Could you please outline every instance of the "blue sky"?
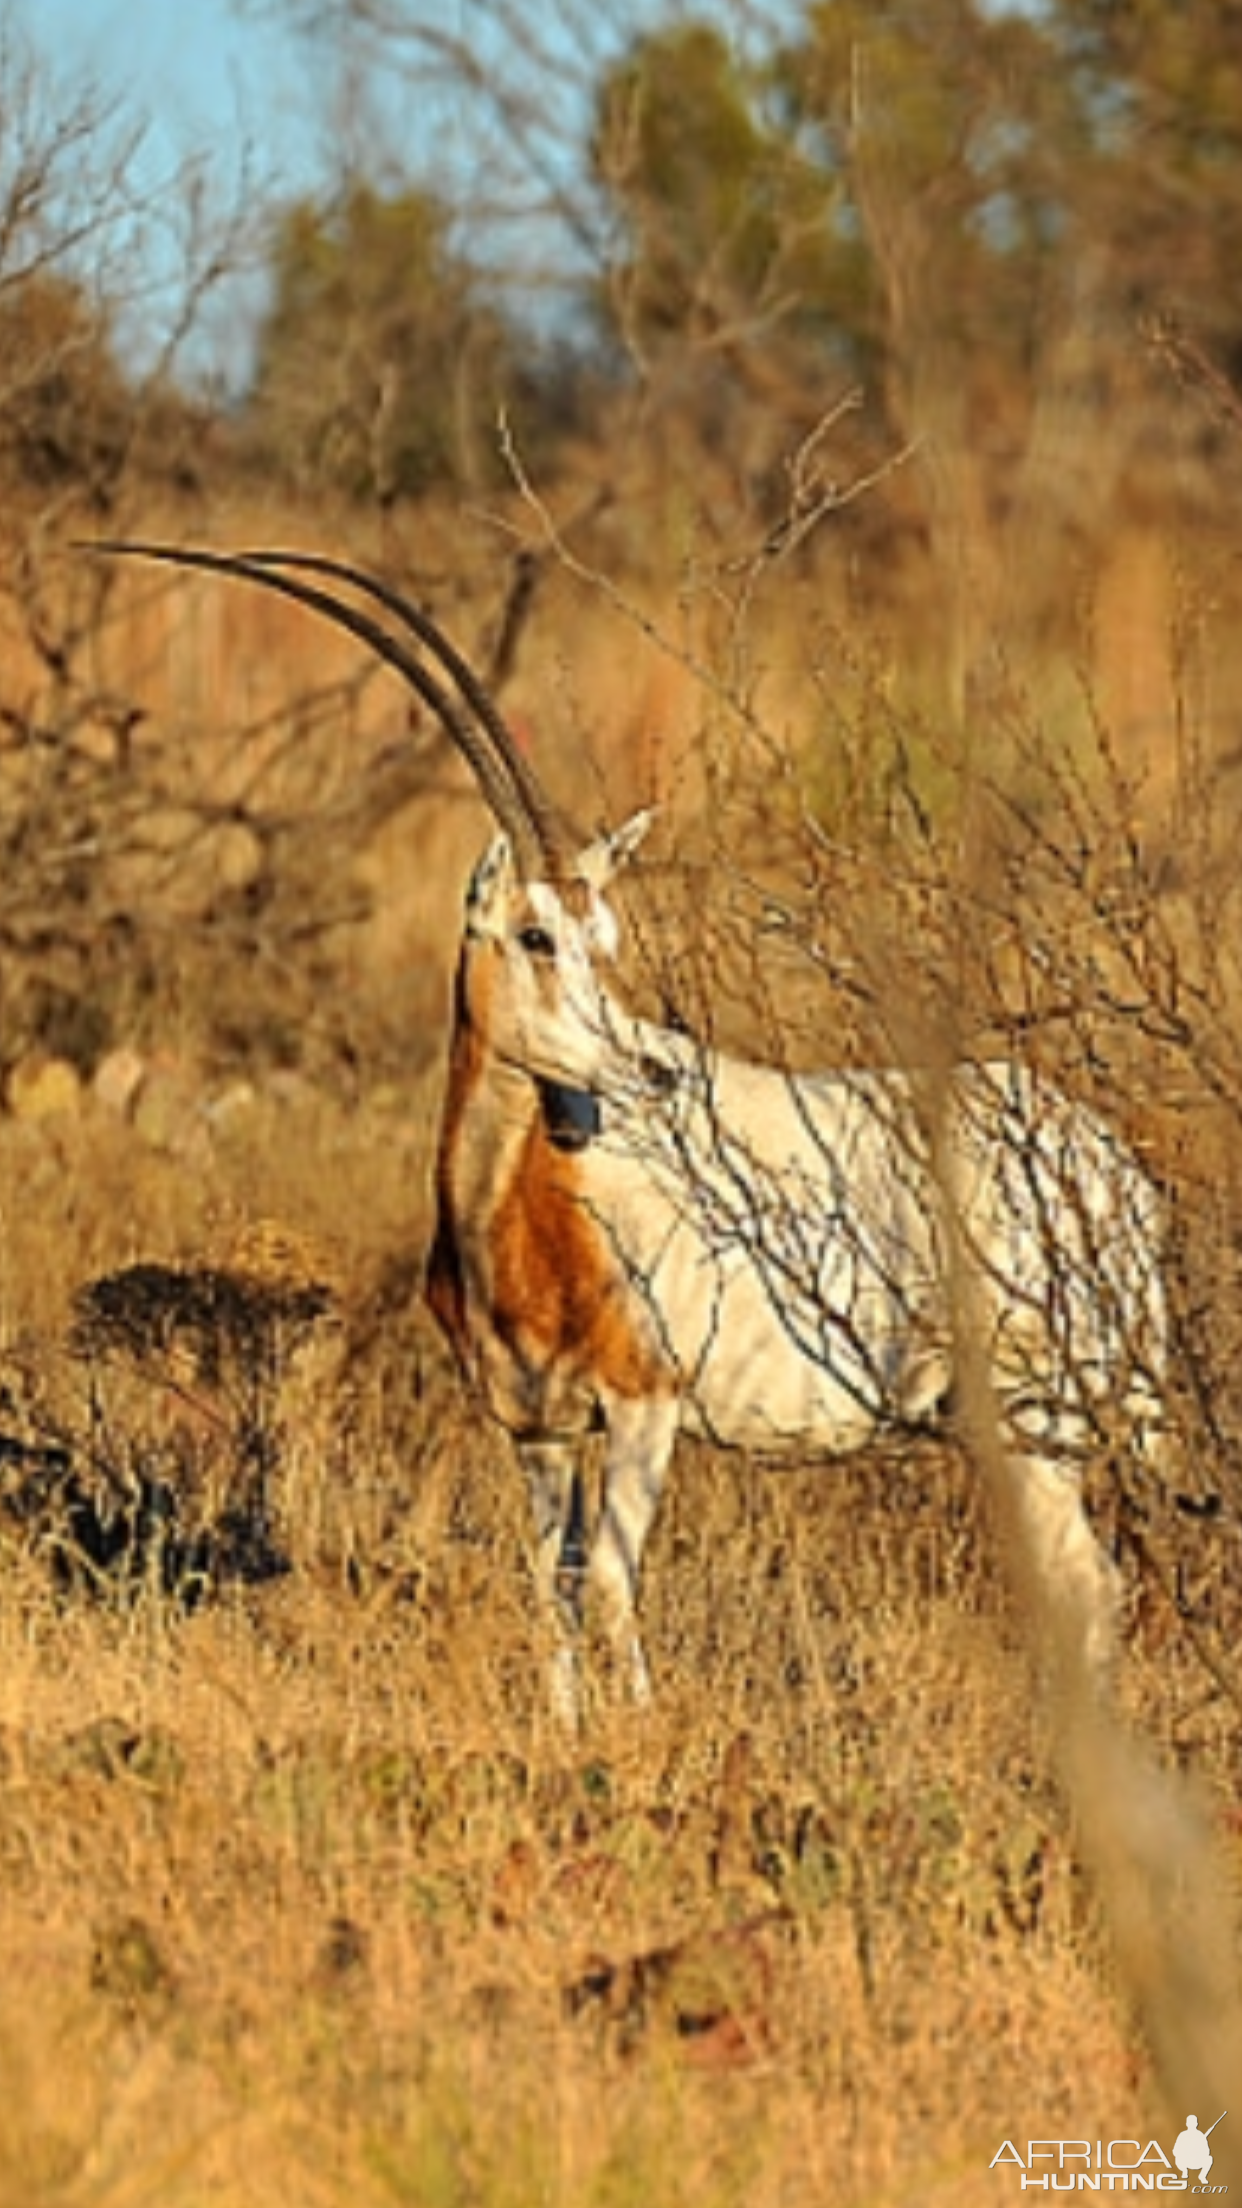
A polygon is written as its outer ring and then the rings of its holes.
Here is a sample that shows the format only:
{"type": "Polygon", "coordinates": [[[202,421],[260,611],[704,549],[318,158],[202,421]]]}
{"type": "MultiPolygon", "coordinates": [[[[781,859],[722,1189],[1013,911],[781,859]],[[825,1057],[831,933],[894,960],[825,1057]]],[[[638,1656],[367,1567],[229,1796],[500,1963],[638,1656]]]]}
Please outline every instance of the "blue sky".
{"type": "Polygon", "coordinates": [[[242,144],[248,144],[264,180],[287,180],[293,189],[312,175],[323,148],[304,57],[295,41],[273,24],[245,18],[225,0],[7,0],[7,14],[39,57],[67,84],[90,82],[148,123],[147,162],[151,172],[175,170],[189,156],[230,164],[242,144]]]}
{"type": "MultiPolygon", "coordinates": [[[[496,81],[511,87],[527,72],[528,112],[540,116],[542,166],[522,170],[493,117],[468,120],[461,100],[424,79],[417,94],[397,69],[375,73],[360,104],[341,89],[351,81],[331,48],[314,48],[264,12],[222,0],[0,0],[0,21],[12,24],[64,97],[88,87],[144,134],[130,176],[148,206],[124,233],[125,247],[143,269],[142,296],[129,314],[124,341],[139,349],[155,347],[183,297],[178,223],[187,163],[200,168],[209,208],[263,207],[306,193],[333,170],[332,123],[347,119],[352,154],[450,192],[454,175],[465,176],[492,205],[484,220],[497,266],[543,273],[565,265],[566,232],[530,216],[533,176],[544,190],[587,119],[594,69],[641,25],[667,12],[670,0],[600,0],[565,9],[531,0],[530,39],[513,51],[511,14],[479,0],[431,0],[426,17],[456,31],[471,48],[493,36],[498,43],[496,81]]],[[[222,376],[235,389],[246,379],[251,335],[261,303],[260,246],[255,243],[249,275],[223,288],[182,358],[183,369],[222,376]]]]}
{"type": "MultiPolygon", "coordinates": [[[[141,134],[126,175],[144,207],[124,235],[140,266],[141,286],[121,330],[122,343],[138,357],[157,353],[184,297],[184,178],[191,167],[203,178],[208,215],[307,190],[325,170],[324,100],[317,98],[305,49],[275,25],[248,17],[224,0],[0,0],[0,17],[31,56],[56,110],[88,91],[101,112],[113,113],[123,135],[141,134]]],[[[261,291],[256,259],[214,295],[180,358],[183,373],[220,376],[233,387],[245,381],[261,291]]]]}
{"type": "MultiPolygon", "coordinates": [[[[550,216],[530,218],[532,185],[541,195],[560,174],[571,185],[576,142],[587,121],[597,69],[642,26],[676,11],[677,0],[582,0],[574,7],[529,0],[529,37],[515,48],[510,7],[491,9],[485,0],[428,0],[426,18],[456,32],[472,51],[494,38],[497,82],[523,92],[540,143],[526,168],[498,125],[423,79],[416,93],[396,69],[377,71],[360,106],[345,99],[339,51],[314,50],[265,11],[224,0],[0,0],[0,26],[11,25],[65,98],[88,87],[143,135],[129,178],[147,205],[123,233],[124,248],[141,268],[143,284],[124,333],[126,345],[152,350],[184,297],[180,238],[187,166],[202,173],[207,209],[268,208],[274,199],[304,195],[333,170],[332,123],[352,115],[351,150],[371,162],[450,191],[453,177],[469,176],[477,210],[490,195],[490,213],[482,217],[496,266],[513,270],[518,287],[565,268],[571,240],[550,216]]],[[[261,245],[253,239],[250,271],[221,290],[181,361],[193,372],[220,374],[235,388],[246,380],[251,334],[261,302],[261,245]]],[[[730,0],[703,0],[728,20],[730,0]]]]}
{"type": "MultiPolygon", "coordinates": [[[[163,222],[149,211],[125,235],[140,242],[146,294],[131,318],[134,344],[154,342],[180,301],[177,214],[185,192],[175,181],[192,163],[202,170],[208,206],[262,205],[307,192],[333,170],[331,131],[346,105],[330,49],[316,51],[271,18],[223,0],[0,0],[0,21],[12,25],[64,97],[88,87],[144,134],[130,176],[145,198],[166,210],[163,222]]],[[[494,143],[483,157],[455,102],[425,90],[412,108],[408,84],[395,73],[373,79],[368,100],[353,110],[353,151],[439,185],[461,171],[496,183],[495,213],[517,214],[523,194],[508,193],[494,143]]],[[[249,330],[260,299],[257,250],[249,278],[227,288],[190,345],[187,363],[193,370],[222,373],[234,386],[246,376],[249,330]]],[[[661,12],[665,0],[617,0],[586,20],[616,47],[618,30],[661,12]]],[[[490,16],[478,0],[442,0],[443,20],[486,32],[490,16]]],[[[572,103],[581,68],[568,66],[559,85],[554,71],[539,86],[572,103]]],[[[555,41],[559,13],[532,0],[533,20],[555,41]]],[[[532,57],[508,55],[507,67],[532,57]]]]}
{"type": "MultiPolygon", "coordinates": [[[[92,82],[149,122],[147,165],[152,177],[193,157],[217,163],[225,177],[245,146],[259,182],[297,192],[325,170],[333,97],[322,50],[316,81],[308,43],[282,27],[274,15],[224,0],[0,0],[0,19],[15,22],[28,44],[67,83],[92,82]]],[[[425,11],[474,47],[496,33],[501,74],[515,75],[542,49],[543,99],[570,96],[588,58],[560,23],[589,27],[598,55],[613,50],[642,23],[667,12],[668,0],[614,0],[566,14],[532,0],[530,53],[513,53],[502,10],[492,20],[484,0],[443,0],[425,11]],[[560,45],[565,55],[562,83],[547,62],[560,45]]],[[[454,139],[448,108],[419,105],[416,137],[421,148],[432,138],[436,155],[451,159],[454,139]]],[[[381,127],[399,144],[409,127],[409,110],[400,94],[387,107],[381,127]]]]}

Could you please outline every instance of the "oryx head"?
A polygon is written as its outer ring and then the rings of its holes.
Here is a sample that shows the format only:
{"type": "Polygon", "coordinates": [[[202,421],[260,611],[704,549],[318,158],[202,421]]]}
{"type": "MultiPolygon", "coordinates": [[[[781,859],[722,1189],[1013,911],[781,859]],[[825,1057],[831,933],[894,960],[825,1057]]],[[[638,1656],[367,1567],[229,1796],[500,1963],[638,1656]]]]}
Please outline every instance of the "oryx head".
{"type": "Polygon", "coordinates": [[[632,1054],[634,1028],[606,980],[620,943],[617,921],[604,893],[645,835],[652,815],[642,810],[615,831],[581,845],[542,785],[484,684],[427,612],[375,576],[326,556],[264,551],[234,554],[127,541],[96,544],[95,550],[244,578],[302,604],[358,637],[401,675],[465,757],[499,830],[473,872],[466,899],[462,984],[466,1008],[497,1056],[541,1082],[588,1091],[632,1054]]]}
{"type": "Polygon", "coordinates": [[[497,1056],[546,1083],[594,1091],[633,1050],[633,1023],[611,978],[620,945],[620,929],[606,889],[647,833],[653,815],[644,809],[613,832],[566,851],[552,870],[524,868],[509,833],[501,830],[475,867],[466,897],[463,973],[472,1011],[497,1056]]]}

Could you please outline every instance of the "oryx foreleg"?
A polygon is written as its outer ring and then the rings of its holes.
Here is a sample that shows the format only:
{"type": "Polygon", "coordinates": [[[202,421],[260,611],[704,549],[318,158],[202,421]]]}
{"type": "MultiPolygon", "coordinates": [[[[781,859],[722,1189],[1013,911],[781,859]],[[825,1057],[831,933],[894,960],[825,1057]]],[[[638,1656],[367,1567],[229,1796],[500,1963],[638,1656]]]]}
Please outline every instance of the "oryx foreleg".
{"type": "Polygon", "coordinates": [[[552,1638],[551,1697],[555,1716],[568,1726],[577,1726],[581,1712],[579,1669],[584,1584],[587,1562],[587,1527],[580,1461],[583,1444],[571,1439],[523,1439],[516,1448],[527,1482],[535,1539],[534,1576],[539,1610],[552,1638]]]}
{"type": "Polygon", "coordinates": [[[680,1419],[680,1408],[675,1398],[661,1398],[613,1401],[607,1408],[608,1436],[601,1517],[587,1566],[587,1593],[613,1651],[621,1679],[633,1700],[641,1703],[650,1700],[651,1682],[637,1622],[637,1603],[642,1556],[663,1489],[680,1419]]]}

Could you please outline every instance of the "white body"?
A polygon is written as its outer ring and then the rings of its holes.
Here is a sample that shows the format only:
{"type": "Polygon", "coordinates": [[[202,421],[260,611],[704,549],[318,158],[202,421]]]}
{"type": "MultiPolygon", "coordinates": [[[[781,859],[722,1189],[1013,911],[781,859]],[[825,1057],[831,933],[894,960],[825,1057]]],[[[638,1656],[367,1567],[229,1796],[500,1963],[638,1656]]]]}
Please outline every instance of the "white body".
{"type": "MultiPolygon", "coordinates": [[[[627,1107],[612,1096],[601,1103],[601,1131],[578,1165],[579,1201],[606,1229],[606,1249],[633,1289],[636,1319],[676,1376],[684,1424],[707,1439],[764,1452],[852,1450],[887,1425],[920,1425],[936,1415],[953,1388],[953,1326],[946,1293],[945,1197],[930,1166],[920,1100],[900,1073],[795,1077],[721,1057],[706,1057],[677,1039],[685,1073],[669,1096],[627,1107]]],[[[1100,1121],[1022,1068],[998,1062],[959,1073],[949,1094],[951,1190],[991,1323],[989,1368],[1002,1410],[1027,1440],[1072,1450],[1088,1444],[1096,1415],[1116,1399],[1147,1393],[1157,1366],[1162,1312],[1150,1255],[1160,1233],[1155,1193],[1133,1158],[1100,1121]]]]}
{"type": "MultiPolygon", "coordinates": [[[[488,1407],[512,1430],[532,1482],[544,1594],[565,1625],[575,1623],[583,1582],[601,1601],[638,1692],[647,1682],[633,1615],[641,1556],[679,1429],[768,1456],[842,1455],[886,1431],[935,1423],[951,1402],[955,1369],[945,1204],[951,1202],[987,1329],[987,1367],[1020,1484],[1035,1560],[1073,1599],[1086,1640],[1101,1655],[1112,1636],[1109,1573],[1083,1518],[1077,1472],[1083,1453],[1106,1435],[1144,1443],[1158,1424],[1165,1324],[1158,1258],[1161,1216],[1155,1189],[1131,1152],[1098,1117],[1022,1067],[998,1063],[962,1070],[942,1102],[948,1126],[931,1168],[929,1095],[896,1071],[798,1077],[725,1057],[628,1014],[601,977],[616,926],[597,886],[607,870],[594,846],[572,891],[517,879],[500,843],[477,870],[468,905],[440,1170],[440,1222],[431,1266],[430,1297],[488,1407]],[[583,1437],[600,1425],[607,1431],[603,1512],[587,1554],[575,1468],[583,1437]]],[[[576,1696],[568,1637],[556,1675],[567,1708],[576,1696]]]]}

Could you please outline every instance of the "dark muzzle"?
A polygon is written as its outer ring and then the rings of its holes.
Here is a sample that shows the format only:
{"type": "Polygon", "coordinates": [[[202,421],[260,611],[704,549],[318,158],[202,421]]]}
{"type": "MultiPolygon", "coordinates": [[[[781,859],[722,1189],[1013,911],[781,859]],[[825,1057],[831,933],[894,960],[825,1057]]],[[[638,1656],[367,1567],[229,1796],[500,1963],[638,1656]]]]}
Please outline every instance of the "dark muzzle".
{"type": "Polygon", "coordinates": [[[550,1142],[559,1150],[572,1153],[584,1150],[601,1132],[602,1117],[598,1100],[594,1093],[551,1082],[541,1082],[539,1086],[545,1126],[550,1142]]]}

